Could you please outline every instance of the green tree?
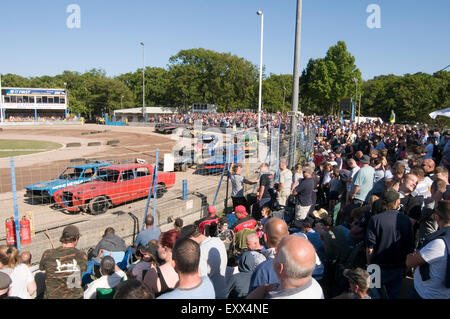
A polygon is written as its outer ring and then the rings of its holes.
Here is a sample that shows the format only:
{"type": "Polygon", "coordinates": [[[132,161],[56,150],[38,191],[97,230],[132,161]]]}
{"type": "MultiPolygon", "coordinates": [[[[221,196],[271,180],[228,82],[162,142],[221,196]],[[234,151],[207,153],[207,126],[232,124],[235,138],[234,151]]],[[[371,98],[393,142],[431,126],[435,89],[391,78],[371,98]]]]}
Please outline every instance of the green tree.
{"type": "Polygon", "coordinates": [[[273,112],[282,111],[286,111],[291,110],[292,90],[292,75],[286,74],[271,74],[268,78],[263,81],[262,102],[263,100],[264,109],[273,112]]]}
{"type": "Polygon", "coordinates": [[[176,105],[187,107],[195,102],[201,102],[215,104],[223,111],[229,107],[247,108],[254,98],[254,84],[256,83],[257,75],[256,67],[248,61],[228,53],[220,53],[200,48],[198,49],[182,50],[177,55],[173,56],[169,59],[169,76],[171,85],[168,91],[169,95],[169,101],[176,105]]]}
{"type": "Polygon", "coordinates": [[[355,64],[355,58],[348,52],[345,42],[339,41],[335,46],[331,46],[324,58],[314,59],[310,59],[306,68],[302,74],[302,86],[305,91],[300,94],[313,103],[309,105],[309,111],[316,112],[320,114],[328,114],[339,115],[340,111],[340,103],[342,99],[349,97],[355,97],[356,85],[358,85],[358,91],[361,92],[362,80],[360,71],[355,64]],[[358,79],[357,84],[353,83],[353,78],[358,79]]]}

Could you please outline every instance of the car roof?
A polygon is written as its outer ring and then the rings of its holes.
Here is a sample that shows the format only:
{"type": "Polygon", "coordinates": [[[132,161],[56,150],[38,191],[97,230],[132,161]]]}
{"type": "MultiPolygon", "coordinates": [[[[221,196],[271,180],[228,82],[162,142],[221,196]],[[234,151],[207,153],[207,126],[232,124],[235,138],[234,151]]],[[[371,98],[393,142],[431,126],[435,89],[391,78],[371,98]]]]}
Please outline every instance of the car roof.
{"type": "Polygon", "coordinates": [[[137,168],[144,167],[151,167],[151,165],[145,164],[129,163],[131,164],[120,164],[108,166],[107,169],[114,170],[120,170],[137,168]]]}
{"type": "Polygon", "coordinates": [[[92,164],[74,165],[67,167],[70,168],[79,168],[84,169],[95,168],[108,166],[112,165],[109,163],[92,163],[92,164]]]}

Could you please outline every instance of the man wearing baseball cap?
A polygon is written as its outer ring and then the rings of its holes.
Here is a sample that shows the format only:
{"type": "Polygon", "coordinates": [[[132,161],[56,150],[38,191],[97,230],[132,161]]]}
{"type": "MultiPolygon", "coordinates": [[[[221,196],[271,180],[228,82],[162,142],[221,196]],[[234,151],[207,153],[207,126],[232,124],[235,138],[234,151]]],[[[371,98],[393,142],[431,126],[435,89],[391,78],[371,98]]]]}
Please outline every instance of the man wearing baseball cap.
{"type": "Polygon", "coordinates": [[[204,217],[201,219],[195,222],[195,224],[199,226],[198,227],[201,233],[205,234],[207,236],[214,234],[217,227],[219,221],[219,217],[216,216],[216,207],[214,206],[209,206],[208,209],[208,216],[204,217]]]}
{"type": "Polygon", "coordinates": [[[240,205],[235,208],[235,213],[238,220],[232,225],[231,229],[236,233],[244,229],[255,229],[256,225],[257,225],[257,221],[249,215],[246,211],[246,210],[245,206],[241,205],[240,205]]]}
{"type": "Polygon", "coordinates": [[[45,271],[46,275],[45,283],[46,287],[44,294],[45,299],[83,299],[83,290],[81,286],[81,279],[82,273],[86,271],[87,267],[87,255],[76,247],[80,237],[79,229],[75,225],[70,225],[64,228],[61,238],[60,237],[61,246],[55,249],[50,249],[44,252],[41,259],[39,267],[40,271],[45,271]]]}

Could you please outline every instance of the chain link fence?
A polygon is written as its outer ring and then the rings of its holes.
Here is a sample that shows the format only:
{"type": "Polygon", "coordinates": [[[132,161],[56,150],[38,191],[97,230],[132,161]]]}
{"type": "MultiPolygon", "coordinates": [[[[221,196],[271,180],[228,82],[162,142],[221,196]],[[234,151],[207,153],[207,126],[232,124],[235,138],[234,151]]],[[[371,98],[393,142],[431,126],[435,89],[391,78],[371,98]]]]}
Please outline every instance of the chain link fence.
{"type": "MultiPolygon", "coordinates": [[[[15,167],[15,181],[11,180],[11,169],[2,169],[0,189],[0,203],[4,219],[13,216],[14,196],[17,200],[17,208],[20,215],[31,212],[35,215],[33,228],[37,231],[59,226],[75,220],[94,219],[96,215],[125,213],[152,214],[156,206],[173,202],[186,198],[186,194],[193,194],[204,199],[205,206],[217,204],[217,194],[226,190],[226,202],[231,193],[227,178],[231,163],[238,163],[242,165],[242,174],[248,179],[254,180],[259,177],[259,168],[262,163],[267,163],[274,176],[278,175],[280,159],[294,156],[295,163],[307,161],[312,151],[316,134],[314,127],[299,125],[292,144],[292,136],[282,134],[279,128],[261,132],[251,129],[226,129],[214,127],[203,128],[200,123],[195,123],[193,128],[182,127],[165,136],[170,138],[170,142],[164,141],[142,145],[113,145],[101,155],[53,162],[24,167],[15,167]],[[12,193],[14,181],[17,192],[12,193]]],[[[245,191],[254,191],[254,186],[245,191]]]]}

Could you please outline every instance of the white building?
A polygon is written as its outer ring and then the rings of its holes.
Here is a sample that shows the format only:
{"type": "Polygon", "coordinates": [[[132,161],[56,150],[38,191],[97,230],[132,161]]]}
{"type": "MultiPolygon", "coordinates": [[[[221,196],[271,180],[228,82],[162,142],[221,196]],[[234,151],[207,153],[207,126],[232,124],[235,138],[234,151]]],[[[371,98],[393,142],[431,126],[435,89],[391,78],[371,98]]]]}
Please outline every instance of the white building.
{"type": "Polygon", "coordinates": [[[56,117],[67,118],[68,103],[67,98],[67,91],[63,89],[33,88],[20,88],[2,87],[0,96],[1,120],[6,121],[10,118],[34,118],[35,122],[40,117],[56,117]]]}
{"type": "Polygon", "coordinates": [[[142,107],[135,108],[115,110],[114,114],[116,121],[125,121],[126,119],[130,122],[143,122],[146,116],[149,121],[153,117],[164,115],[172,115],[178,113],[178,108],[172,107],[145,107],[145,114],[143,116],[142,107]]]}

